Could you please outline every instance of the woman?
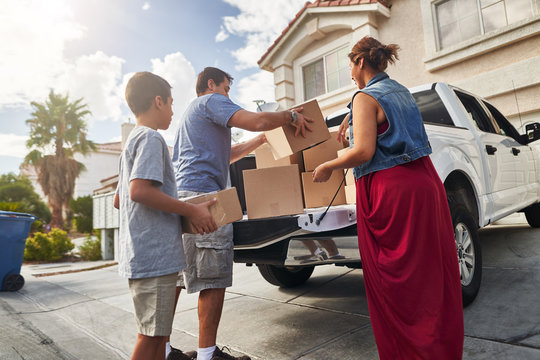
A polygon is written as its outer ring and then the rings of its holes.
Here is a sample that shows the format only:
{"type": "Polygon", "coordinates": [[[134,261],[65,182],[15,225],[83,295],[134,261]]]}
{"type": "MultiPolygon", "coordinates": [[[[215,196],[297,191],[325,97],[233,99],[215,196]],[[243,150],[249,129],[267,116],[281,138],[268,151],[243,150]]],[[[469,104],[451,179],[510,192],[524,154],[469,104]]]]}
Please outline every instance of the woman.
{"type": "MultiPolygon", "coordinates": [[[[396,44],[384,45],[372,37],[364,37],[353,48],[349,56],[352,77],[360,90],[353,95],[348,120],[351,147],[347,153],[340,157],[322,164],[315,169],[312,177],[315,182],[327,181],[334,169],[354,168],[357,192],[357,221],[359,245],[371,321],[379,353],[381,359],[461,359],[464,333],[460,278],[452,224],[444,188],[429,157],[431,150],[418,108],[411,94],[404,86],[389,78],[385,72],[388,62],[394,63],[399,48],[396,44]]],[[[345,119],[340,132],[342,138],[346,126],[345,119]]]]}

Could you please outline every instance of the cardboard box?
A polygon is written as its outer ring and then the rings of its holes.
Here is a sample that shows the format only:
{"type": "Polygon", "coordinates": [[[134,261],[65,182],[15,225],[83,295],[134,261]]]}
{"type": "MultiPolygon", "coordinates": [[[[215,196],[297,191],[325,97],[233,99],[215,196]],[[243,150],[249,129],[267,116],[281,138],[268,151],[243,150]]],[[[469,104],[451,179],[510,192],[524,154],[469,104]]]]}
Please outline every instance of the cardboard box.
{"type": "MultiPolygon", "coordinates": [[[[210,207],[210,211],[218,227],[239,220],[243,218],[243,214],[235,186],[221,191],[212,193],[205,194],[186,199],[183,200],[189,203],[197,204],[217,198],[217,202],[210,207]]],[[[184,217],[182,217],[182,228],[183,232],[192,234],[197,233],[191,223],[184,217]]]]}
{"type": "Polygon", "coordinates": [[[310,171],[314,170],[317,166],[327,161],[332,160],[338,157],[338,151],[344,149],[344,144],[337,141],[337,131],[331,131],[330,134],[330,138],[322,143],[310,148],[303,151],[304,165],[305,171],[310,171]]]}
{"type": "Polygon", "coordinates": [[[299,168],[297,164],[285,166],[250,170],[243,171],[244,181],[244,187],[246,199],[247,215],[249,219],[253,219],[286,215],[290,215],[303,213],[304,209],[300,179],[300,175],[299,168]]]}
{"type": "Polygon", "coordinates": [[[301,134],[294,136],[296,129],[293,125],[288,124],[273,130],[265,131],[265,135],[268,143],[271,147],[275,159],[279,159],[299,152],[311,146],[327,140],[330,135],[323,116],[320,110],[317,100],[314,100],[298,105],[293,108],[304,107],[301,113],[315,121],[309,125],[312,131],[306,131],[305,139],[301,134]]]}
{"type": "Polygon", "coordinates": [[[292,155],[276,160],[273,155],[271,148],[269,144],[265,143],[256,149],[255,152],[256,168],[259,169],[271,167],[285,166],[295,164],[299,165],[300,171],[303,171],[303,165],[301,153],[296,153],[292,155]]]}
{"type": "MultiPolygon", "coordinates": [[[[302,179],[305,204],[306,208],[325,207],[329,205],[343,179],[343,170],[334,170],[328,182],[313,182],[312,177],[313,172],[306,172],[302,173],[302,179]]],[[[341,186],[337,195],[336,196],[332,205],[340,205],[346,203],[345,192],[344,186],[341,186]]]]}
{"type": "Polygon", "coordinates": [[[346,203],[349,204],[356,204],[356,185],[346,185],[345,188],[346,203]]]}
{"type": "MultiPolygon", "coordinates": [[[[352,167],[347,171],[346,176],[345,184],[348,185],[355,185],[355,180],[352,167]]],[[[343,154],[349,150],[349,148],[345,148],[338,151],[338,157],[342,156],[343,154]]]]}

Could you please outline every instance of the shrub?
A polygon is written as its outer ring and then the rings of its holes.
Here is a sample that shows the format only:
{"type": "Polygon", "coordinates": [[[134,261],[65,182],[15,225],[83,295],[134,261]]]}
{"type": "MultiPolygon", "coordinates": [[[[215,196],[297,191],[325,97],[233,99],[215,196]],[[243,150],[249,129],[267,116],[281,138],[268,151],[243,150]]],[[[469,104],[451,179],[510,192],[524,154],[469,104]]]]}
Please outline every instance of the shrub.
{"type": "Polygon", "coordinates": [[[66,232],[56,228],[53,228],[48,234],[50,239],[53,251],[53,255],[57,258],[60,258],[68,252],[73,250],[74,246],[73,242],[68,237],[66,232]]]}
{"type": "Polygon", "coordinates": [[[71,198],[70,205],[73,215],[74,221],[74,225],[79,233],[91,233],[93,228],[93,198],[89,195],[85,196],[79,197],[75,200],[71,198]]]}
{"type": "Polygon", "coordinates": [[[51,230],[48,234],[37,232],[31,237],[27,239],[24,255],[24,260],[29,261],[35,260],[42,261],[55,261],[61,259],[66,253],[74,248],[74,245],[71,240],[67,237],[67,233],[64,231],[56,228],[51,230]]]}
{"type": "Polygon", "coordinates": [[[47,234],[36,232],[32,237],[27,238],[24,254],[24,260],[28,261],[39,260],[52,260],[52,254],[51,243],[47,234]]]}
{"type": "Polygon", "coordinates": [[[90,236],[85,241],[79,248],[79,256],[84,260],[94,261],[102,259],[101,248],[101,242],[99,238],[92,239],[90,236]]]}

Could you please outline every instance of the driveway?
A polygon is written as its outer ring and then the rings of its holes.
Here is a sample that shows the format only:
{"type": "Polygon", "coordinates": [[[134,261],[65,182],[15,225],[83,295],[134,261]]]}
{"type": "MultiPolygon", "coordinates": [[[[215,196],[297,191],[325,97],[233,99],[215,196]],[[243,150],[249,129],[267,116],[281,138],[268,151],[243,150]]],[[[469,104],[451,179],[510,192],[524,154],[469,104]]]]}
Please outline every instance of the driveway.
{"type": "MultiPolygon", "coordinates": [[[[254,359],[378,359],[367,308],[362,271],[332,266],[317,267],[308,283],[293,289],[281,289],[265,282],[255,267],[235,264],[234,286],[228,289],[218,339],[219,346],[226,345],[233,353],[250,355],[254,359]]],[[[16,293],[0,293],[0,320],[2,327],[0,338],[0,359],[128,359],[134,343],[136,334],[130,297],[126,282],[116,274],[116,266],[93,270],[34,278],[31,274],[63,271],[76,265],[70,264],[23,266],[23,274],[27,282],[24,288],[16,293]]],[[[465,342],[464,359],[540,359],[540,229],[532,229],[519,218],[491,226],[480,232],[484,260],[482,286],[476,301],[465,310],[465,342]]],[[[185,350],[195,349],[197,342],[197,296],[182,293],[175,318],[172,344],[185,350]]]]}

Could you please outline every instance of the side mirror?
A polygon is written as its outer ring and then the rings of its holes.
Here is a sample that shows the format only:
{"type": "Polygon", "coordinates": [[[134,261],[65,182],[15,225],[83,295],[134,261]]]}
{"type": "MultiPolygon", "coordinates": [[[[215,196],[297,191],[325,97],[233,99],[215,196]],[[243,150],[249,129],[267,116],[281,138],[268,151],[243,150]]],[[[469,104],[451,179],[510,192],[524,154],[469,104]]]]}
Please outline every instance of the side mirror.
{"type": "Polygon", "coordinates": [[[526,127],[526,134],[528,142],[529,143],[530,143],[539,139],[540,139],[540,123],[536,122],[535,123],[527,124],[526,127]]]}

